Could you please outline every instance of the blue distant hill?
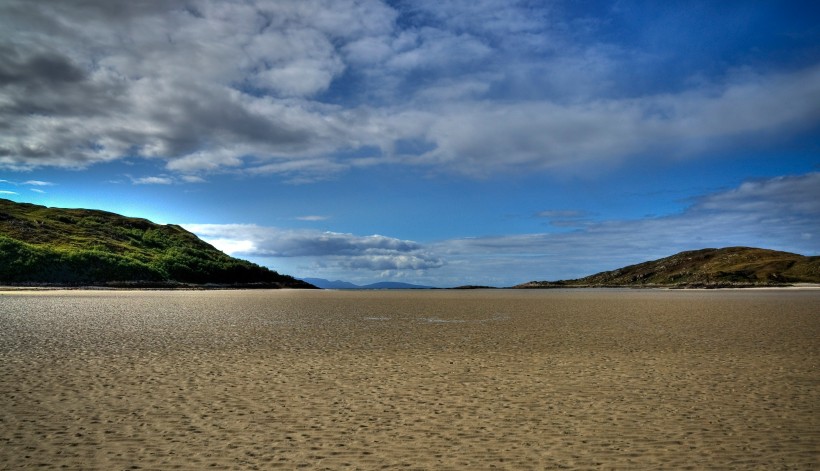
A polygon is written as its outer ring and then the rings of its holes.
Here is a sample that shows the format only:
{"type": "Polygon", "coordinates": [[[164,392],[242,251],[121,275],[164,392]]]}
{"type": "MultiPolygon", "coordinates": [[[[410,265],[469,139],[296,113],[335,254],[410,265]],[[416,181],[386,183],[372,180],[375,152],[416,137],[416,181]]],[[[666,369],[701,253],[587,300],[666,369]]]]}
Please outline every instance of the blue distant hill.
{"type": "Polygon", "coordinates": [[[365,285],[358,285],[348,282],[340,280],[336,280],[332,281],[319,278],[302,278],[302,280],[315,286],[324,289],[356,289],[360,290],[377,289],[433,289],[436,287],[397,282],[381,282],[365,285]]]}

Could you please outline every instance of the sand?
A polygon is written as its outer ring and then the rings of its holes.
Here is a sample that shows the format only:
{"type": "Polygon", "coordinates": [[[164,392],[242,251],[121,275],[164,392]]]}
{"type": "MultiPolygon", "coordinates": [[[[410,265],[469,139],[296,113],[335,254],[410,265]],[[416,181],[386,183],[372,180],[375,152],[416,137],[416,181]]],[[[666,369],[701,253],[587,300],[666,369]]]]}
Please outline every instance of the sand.
{"type": "Polygon", "coordinates": [[[518,291],[513,290],[362,292],[284,291],[88,291],[0,292],[0,469],[475,469],[818,469],[820,462],[820,290],[691,291],[584,290],[518,291]]]}

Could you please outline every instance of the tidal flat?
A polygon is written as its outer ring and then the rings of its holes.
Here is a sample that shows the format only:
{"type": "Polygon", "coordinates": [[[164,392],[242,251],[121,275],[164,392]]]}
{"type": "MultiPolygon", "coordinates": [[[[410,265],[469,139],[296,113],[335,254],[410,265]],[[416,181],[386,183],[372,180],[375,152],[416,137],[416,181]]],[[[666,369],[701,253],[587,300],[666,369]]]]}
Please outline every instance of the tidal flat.
{"type": "Polygon", "coordinates": [[[737,291],[582,290],[356,291],[253,290],[242,291],[0,291],[0,469],[52,468],[65,469],[540,469],[818,469],[820,454],[820,290],[741,290],[737,291]]]}

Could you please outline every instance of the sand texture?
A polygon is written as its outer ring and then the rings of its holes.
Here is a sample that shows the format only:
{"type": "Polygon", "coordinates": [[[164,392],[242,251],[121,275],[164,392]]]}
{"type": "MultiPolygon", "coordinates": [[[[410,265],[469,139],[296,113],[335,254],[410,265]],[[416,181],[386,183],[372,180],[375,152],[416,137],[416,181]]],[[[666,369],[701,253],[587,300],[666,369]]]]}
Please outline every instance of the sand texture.
{"type": "Polygon", "coordinates": [[[0,292],[0,469],[444,469],[820,469],[820,291],[648,291],[625,290],[349,292],[287,291],[84,291],[0,292]]]}

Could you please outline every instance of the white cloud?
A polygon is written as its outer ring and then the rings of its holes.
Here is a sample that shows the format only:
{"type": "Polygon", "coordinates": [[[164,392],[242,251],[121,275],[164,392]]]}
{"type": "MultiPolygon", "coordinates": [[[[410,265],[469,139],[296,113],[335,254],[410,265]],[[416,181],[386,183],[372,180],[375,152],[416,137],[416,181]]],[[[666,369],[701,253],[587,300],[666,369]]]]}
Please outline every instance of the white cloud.
{"type": "Polygon", "coordinates": [[[318,30],[310,28],[275,30],[267,28],[263,33],[253,37],[245,50],[253,57],[259,58],[265,65],[260,67],[258,63],[254,65],[260,69],[250,75],[252,81],[256,86],[269,89],[283,96],[310,96],[327,89],[333,79],[344,71],[344,66],[328,36],[318,30]]]}
{"type": "Polygon", "coordinates": [[[469,80],[447,81],[420,90],[417,94],[417,98],[423,102],[430,102],[434,103],[460,101],[480,97],[485,94],[490,90],[491,82],[493,78],[489,76],[477,77],[469,80]]]}
{"type": "Polygon", "coordinates": [[[726,141],[746,135],[760,138],[781,133],[791,134],[816,124],[820,119],[820,67],[788,74],[758,77],[727,84],[721,88],[670,95],[657,95],[638,98],[601,100],[591,102],[563,104],[547,101],[509,103],[473,102],[443,107],[430,114],[398,118],[392,125],[400,129],[407,119],[421,121],[424,132],[419,137],[435,144],[435,148],[422,156],[421,162],[441,166],[451,171],[478,176],[528,169],[588,169],[594,165],[615,165],[632,156],[650,152],[675,158],[687,157],[704,149],[724,145],[726,141]]]}
{"type": "Polygon", "coordinates": [[[242,253],[253,253],[255,250],[254,242],[250,240],[243,240],[220,238],[214,238],[205,240],[219,250],[227,254],[232,255],[242,253]]]}
{"type": "MultiPolygon", "coordinates": [[[[729,211],[733,213],[750,215],[755,214],[768,215],[774,217],[785,217],[796,215],[807,218],[814,217],[820,217],[820,173],[811,173],[803,176],[787,176],[764,180],[756,180],[744,182],[737,188],[703,197],[695,204],[694,209],[701,212],[724,212],[729,211]]],[[[816,220],[817,224],[820,225],[820,220],[816,220]]]]}
{"type": "Polygon", "coordinates": [[[446,67],[451,67],[455,64],[466,64],[483,59],[493,51],[479,39],[465,34],[455,34],[433,28],[425,28],[413,35],[413,41],[408,41],[410,47],[405,49],[400,46],[385,63],[387,67],[394,70],[405,71],[415,69],[426,69],[446,67]]]}
{"type": "Polygon", "coordinates": [[[444,261],[425,250],[423,246],[415,242],[377,235],[361,236],[350,234],[309,230],[289,230],[254,225],[232,224],[223,225],[213,224],[185,224],[184,227],[219,248],[234,254],[259,258],[305,258],[320,261],[324,265],[342,269],[365,270],[424,270],[444,266],[444,261]]]}
{"type": "MultiPolygon", "coordinates": [[[[0,183],[5,183],[10,185],[19,186],[21,185],[28,186],[38,187],[38,188],[28,188],[33,192],[42,194],[46,193],[45,191],[39,188],[39,187],[50,186],[56,185],[54,183],[46,181],[36,180],[29,180],[22,183],[8,180],[0,180],[0,183]]],[[[8,190],[3,190],[5,191],[0,191],[0,194],[11,195],[17,195],[20,193],[8,190]]]]}
{"type": "Polygon", "coordinates": [[[776,138],[816,127],[820,121],[820,66],[810,65],[801,70],[725,73],[723,78],[693,82],[689,89],[658,87],[642,94],[617,88],[627,80],[623,71],[648,62],[622,47],[581,38],[551,5],[491,0],[476,2],[396,2],[340,0],[133,2],[115,7],[108,0],[90,0],[79,3],[44,0],[31,9],[27,0],[9,0],[0,4],[0,28],[6,33],[0,48],[0,115],[7,126],[0,130],[0,167],[20,170],[49,165],[76,168],[125,158],[141,157],[165,161],[167,170],[185,175],[202,171],[280,175],[294,183],[318,181],[361,165],[412,164],[481,178],[507,171],[602,171],[650,152],[661,158],[682,158],[727,145],[740,146],[763,137],[776,138]],[[413,140],[430,144],[422,151],[397,155],[397,143],[413,140]],[[378,148],[383,152],[366,160],[343,157],[363,148],[378,148]]]}
{"type": "Polygon", "coordinates": [[[326,131],[324,113],[307,110],[313,106],[299,98],[321,92],[344,68],[334,42],[388,31],[395,14],[379,2],[327,2],[318,0],[250,3],[197,1],[187,3],[153,3],[146,8],[129,7],[113,13],[108,2],[87,2],[72,9],[58,2],[42,2],[37,9],[26,8],[25,2],[7,2],[0,9],[0,26],[17,40],[4,50],[11,71],[1,71],[12,80],[0,95],[0,110],[15,125],[0,137],[0,165],[19,169],[47,165],[81,167],[133,154],[169,160],[171,169],[212,169],[241,163],[243,156],[289,158],[300,158],[303,152],[328,152],[341,144],[322,145],[326,131]],[[269,97],[242,93],[246,86],[260,86],[282,95],[269,97]],[[51,22],[59,23],[59,28],[43,27],[51,22]]]}
{"type": "MultiPolygon", "coordinates": [[[[208,181],[202,177],[194,175],[183,175],[177,176],[161,175],[157,176],[135,177],[128,175],[128,177],[134,185],[169,185],[177,183],[204,183],[208,181]]],[[[115,181],[114,183],[120,183],[115,181]]]]}
{"type": "Polygon", "coordinates": [[[0,179],[0,183],[5,183],[16,186],[22,185],[31,186],[43,187],[44,186],[52,186],[56,183],[46,181],[36,180],[29,180],[22,182],[12,181],[8,180],[0,179]]]}
{"type": "Polygon", "coordinates": [[[169,185],[175,182],[171,177],[157,176],[150,176],[148,177],[132,178],[132,183],[136,185],[169,185]]]}
{"type": "Polygon", "coordinates": [[[305,215],[307,216],[302,216],[296,217],[297,220],[304,221],[314,222],[327,220],[330,218],[326,216],[314,215],[305,215]]]}

